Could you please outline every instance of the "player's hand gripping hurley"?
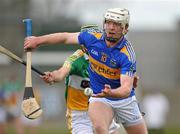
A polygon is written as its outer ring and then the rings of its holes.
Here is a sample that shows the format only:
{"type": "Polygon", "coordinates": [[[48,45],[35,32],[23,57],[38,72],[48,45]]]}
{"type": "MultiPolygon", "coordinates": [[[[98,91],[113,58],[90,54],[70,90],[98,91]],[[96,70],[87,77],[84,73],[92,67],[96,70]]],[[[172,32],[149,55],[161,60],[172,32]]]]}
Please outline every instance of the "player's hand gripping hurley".
{"type": "MultiPolygon", "coordinates": [[[[22,105],[21,107],[23,112],[25,116],[26,117],[30,119],[35,119],[39,117],[42,113],[42,110],[36,100],[34,96],[34,94],[32,86],[31,68],[31,50],[27,50],[26,54],[27,56],[26,74],[25,87],[25,89],[23,99],[22,105]]],[[[26,31],[26,35],[27,37],[32,35],[32,20],[30,19],[26,19],[22,21],[25,23],[26,31]]]]}

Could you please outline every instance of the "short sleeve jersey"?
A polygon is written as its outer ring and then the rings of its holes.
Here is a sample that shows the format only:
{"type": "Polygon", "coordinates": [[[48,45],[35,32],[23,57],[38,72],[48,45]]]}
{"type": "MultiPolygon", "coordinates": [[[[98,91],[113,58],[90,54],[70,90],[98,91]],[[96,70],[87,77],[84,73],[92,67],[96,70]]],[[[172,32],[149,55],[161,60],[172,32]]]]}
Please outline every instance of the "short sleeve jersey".
{"type": "MultiPolygon", "coordinates": [[[[120,86],[121,86],[120,81],[121,74],[127,75],[131,77],[133,77],[135,72],[136,72],[136,58],[134,50],[132,46],[128,40],[123,36],[116,46],[115,46],[111,48],[107,47],[103,33],[92,33],[88,32],[84,31],[86,32],[81,32],[78,37],[79,43],[80,44],[84,45],[84,46],[87,50],[89,54],[89,68],[88,68],[90,80],[90,86],[95,94],[100,93],[104,87],[105,83],[110,85],[112,89],[114,89],[120,86]]],[[[123,98],[109,98],[107,99],[114,100],[118,100],[123,98]]],[[[134,89],[132,89],[130,96],[134,96],[134,89]]]]}

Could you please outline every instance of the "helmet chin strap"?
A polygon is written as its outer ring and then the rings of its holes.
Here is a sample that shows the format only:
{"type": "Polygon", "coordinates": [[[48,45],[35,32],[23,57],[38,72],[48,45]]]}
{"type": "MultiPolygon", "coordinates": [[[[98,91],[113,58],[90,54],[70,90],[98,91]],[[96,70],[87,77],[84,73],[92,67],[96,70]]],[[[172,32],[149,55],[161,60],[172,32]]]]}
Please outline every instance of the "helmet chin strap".
{"type": "Polygon", "coordinates": [[[112,43],[116,43],[119,39],[118,38],[108,37],[107,36],[105,32],[105,36],[106,40],[112,43]]]}
{"type": "MultiPolygon", "coordinates": [[[[102,31],[104,31],[105,39],[108,41],[112,43],[116,43],[124,34],[121,34],[123,35],[119,38],[111,37],[107,37],[107,32],[106,34],[105,30],[102,31]]],[[[119,33],[120,33],[120,32],[119,31],[119,33]]]]}

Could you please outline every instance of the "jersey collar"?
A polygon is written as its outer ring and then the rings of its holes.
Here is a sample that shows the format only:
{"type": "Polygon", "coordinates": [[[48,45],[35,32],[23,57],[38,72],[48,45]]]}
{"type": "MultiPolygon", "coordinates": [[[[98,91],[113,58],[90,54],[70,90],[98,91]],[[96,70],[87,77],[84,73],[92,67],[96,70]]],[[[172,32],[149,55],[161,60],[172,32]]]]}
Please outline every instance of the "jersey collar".
{"type": "Polygon", "coordinates": [[[126,39],[124,35],[123,35],[121,39],[116,46],[113,47],[115,48],[122,49],[124,47],[125,43],[124,42],[126,39]]]}
{"type": "MultiPolygon", "coordinates": [[[[114,48],[121,49],[124,47],[125,43],[124,42],[126,39],[124,35],[123,35],[121,39],[116,46],[112,47],[114,48]]],[[[101,40],[105,41],[105,37],[104,34],[103,34],[100,40],[101,40]]]]}

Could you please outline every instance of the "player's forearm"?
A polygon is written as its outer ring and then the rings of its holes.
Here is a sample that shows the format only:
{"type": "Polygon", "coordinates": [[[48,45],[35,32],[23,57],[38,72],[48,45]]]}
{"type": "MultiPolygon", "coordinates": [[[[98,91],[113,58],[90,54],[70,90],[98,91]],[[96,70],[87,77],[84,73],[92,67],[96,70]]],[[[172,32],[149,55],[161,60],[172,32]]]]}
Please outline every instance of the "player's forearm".
{"type": "Polygon", "coordinates": [[[54,82],[58,82],[62,81],[65,77],[65,75],[62,75],[60,71],[56,70],[52,72],[54,76],[54,82]]]}
{"type": "Polygon", "coordinates": [[[78,32],[76,33],[58,33],[50,34],[42,36],[37,37],[33,36],[26,38],[25,39],[24,44],[24,48],[25,50],[30,49],[34,49],[41,45],[46,44],[51,45],[59,43],[60,44],[78,44],[78,37],[79,33],[78,32]]]}
{"type": "Polygon", "coordinates": [[[61,33],[55,33],[42,36],[37,37],[37,46],[45,44],[47,44],[51,45],[60,43],[69,44],[76,44],[78,43],[76,39],[77,35],[77,33],[70,33],[65,32],[61,33]]]}
{"type": "Polygon", "coordinates": [[[129,96],[131,92],[131,88],[128,86],[123,86],[125,87],[121,87],[114,89],[111,90],[111,96],[115,98],[125,98],[129,97],[129,96]]]}
{"type": "Polygon", "coordinates": [[[65,37],[65,33],[52,33],[54,34],[50,34],[37,37],[37,45],[39,46],[40,45],[47,44],[51,44],[64,43],[66,39],[65,37]]]}
{"type": "Polygon", "coordinates": [[[62,67],[58,70],[56,70],[52,72],[54,76],[54,80],[55,82],[59,82],[63,80],[64,80],[65,77],[69,74],[70,70],[71,69],[64,67],[62,67]]]}
{"type": "Polygon", "coordinates": [[[112,96],[114,96],[116,98],[125,98],[129,97],[129,96],[131,92],[131,90],[133,86],[133,77],[130,77],[126,75],[121,75],[120,81],[121,85],[121,86],[113,90],[112,91],[112,96]]]}

